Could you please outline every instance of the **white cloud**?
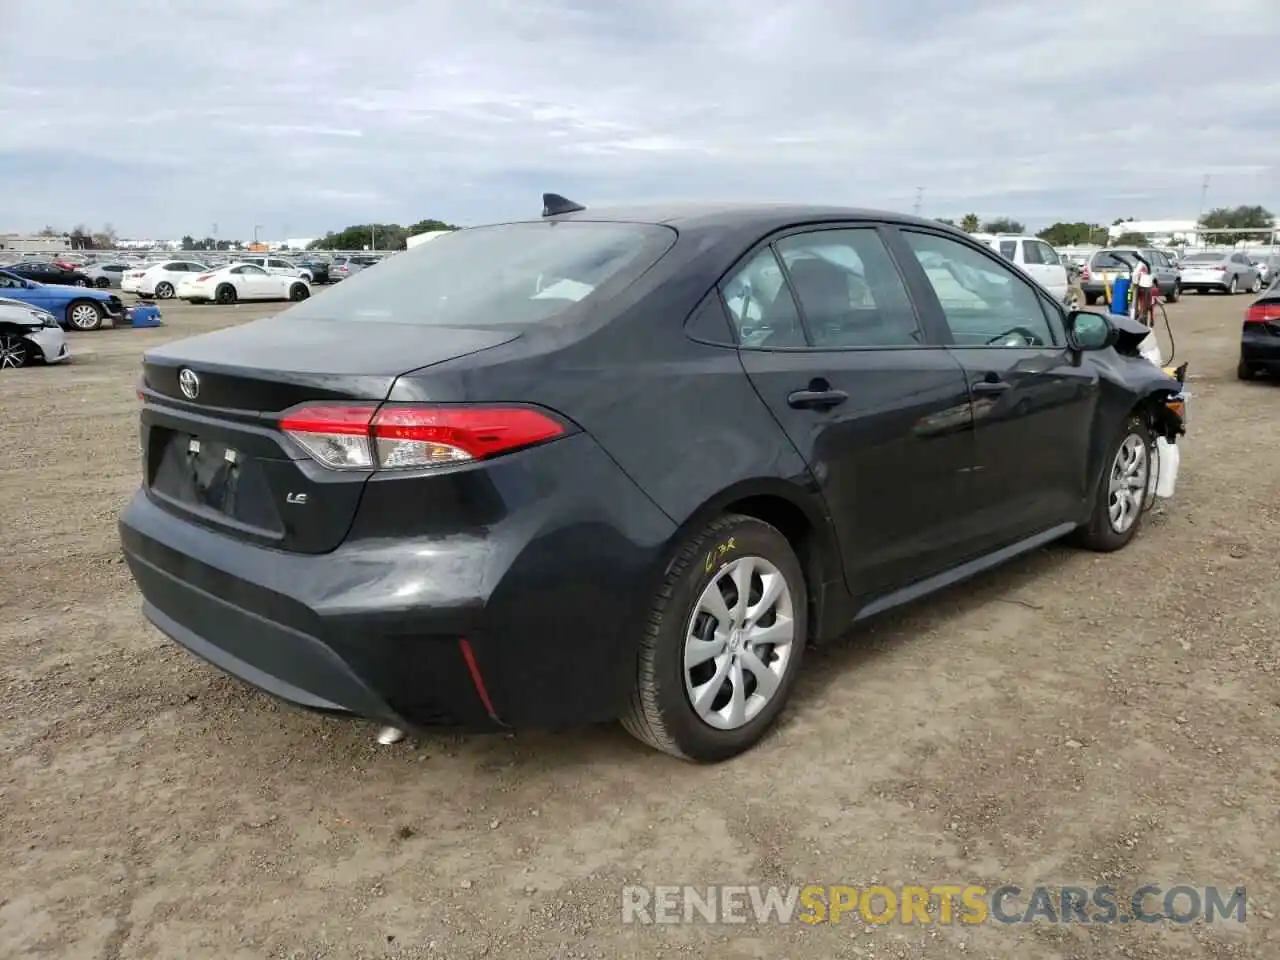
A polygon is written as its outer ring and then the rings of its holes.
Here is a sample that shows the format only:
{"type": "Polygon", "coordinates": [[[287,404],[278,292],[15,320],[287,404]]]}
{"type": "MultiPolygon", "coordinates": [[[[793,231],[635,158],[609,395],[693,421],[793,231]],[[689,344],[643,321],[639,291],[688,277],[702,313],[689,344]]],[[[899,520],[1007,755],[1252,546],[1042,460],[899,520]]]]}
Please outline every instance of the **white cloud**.
{"type": "Polygon", "coordinates": [[[111,220],[122,231],[150,234],[197,232],[217,220],[224,236],[253,229],[319,232],[370,219],[409,221],[431,216],[467,223],[535,213],[544,188],[593,204],[662,198],[785,199],[908,209],[924,186],[924,213],[1009,215],[1028,221],[1195,215],[1203,174],[1212,174],[1209,204],[1254,202],[1280,207],[1280,85],[1273,68],[1280,35],[1271,0],[1175,0],[1131,11],[1106,0],[1076,0],[1064,7],[1002,2],[773,0],[469,0],[464,4],[391,0],[355,5],[329,0],[220,0],[216,3],[65,0],[14,5],[0,41],[0,181],[5,184],[2,229],[111,220]]]}

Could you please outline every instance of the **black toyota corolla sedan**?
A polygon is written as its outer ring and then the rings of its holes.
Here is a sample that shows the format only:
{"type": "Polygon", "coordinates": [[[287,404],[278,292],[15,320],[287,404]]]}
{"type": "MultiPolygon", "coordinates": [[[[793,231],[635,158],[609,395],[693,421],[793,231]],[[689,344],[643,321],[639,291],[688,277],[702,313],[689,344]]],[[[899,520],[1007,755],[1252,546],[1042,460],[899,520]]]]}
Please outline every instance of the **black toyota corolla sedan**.
{"type": "Polygon", "coordinates": [[[1177,440],[1180,383],[1137,355],[1145,328],[1090,312],[1068,314],[1024,273],[960,231],[923,219],[862,210],[761,205],[593,210],[547,194],[541,219],[464,229],[396,257],[272,318],[168,344],[146,353],[140,389],[143,484],[119,520],[124,551],[152,623],[189,650],[260,689],[307,708],[365,716],[401,730],[441,724],[468,729],[555,727],[615,718],[652,746],[695,761],[723,760],[752,746],[773,724],[793,688],[807,645],[843,635],[850,625],[1069,534],[1095,550],[1116,550],[1135,536],[1151,491],[1155,437],[1177,440]]]}

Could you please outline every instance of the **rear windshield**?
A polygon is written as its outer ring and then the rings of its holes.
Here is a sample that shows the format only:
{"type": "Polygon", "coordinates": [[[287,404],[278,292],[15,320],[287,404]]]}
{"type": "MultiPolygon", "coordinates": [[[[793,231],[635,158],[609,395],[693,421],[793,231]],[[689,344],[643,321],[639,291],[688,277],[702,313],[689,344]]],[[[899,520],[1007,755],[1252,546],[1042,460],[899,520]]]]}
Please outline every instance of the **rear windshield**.
{"type": "Polygon", "coordinates": [[[1185,256],[1181,259],[1180,263],[1197,262],[1220,262],[1228,255],[1220,253],[1197,253],[1185,256]]]}
{"type": "Polygon", "coordinates": [[[409,250],[351,276],[340,284],[288,310],[289,317],[421,324],[429,326],[522,326],[553,321],[612,280],[624,283],[640,275],[667,251],[677,238],[673,229],[649,224],[577,221],[540,221],[467,228],[409,250]]]}
{"type": "Polygon", "coordinates": [[[1093,264],[1093,269],[1116,269],[1131,270],[1138,262],[1132,251],[1100,251],[1094,255],[1093,264]]]}

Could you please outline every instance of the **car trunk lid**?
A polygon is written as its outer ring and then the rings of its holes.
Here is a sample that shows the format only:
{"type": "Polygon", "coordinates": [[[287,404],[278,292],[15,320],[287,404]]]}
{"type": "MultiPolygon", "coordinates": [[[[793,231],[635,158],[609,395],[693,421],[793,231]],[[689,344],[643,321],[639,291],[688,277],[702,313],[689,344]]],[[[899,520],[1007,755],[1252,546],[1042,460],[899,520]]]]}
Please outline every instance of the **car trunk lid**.
{"type": "Polygon", "coordinates": [[[176,342],[149,352],[144,358],[141,438],[145,487],[150,497],[175,514],[232,536],[293,552],[322,553],[338,547],[349,529],[370,471],[332,471],[320,465],[279,429],[283,412],[303,403],[324,401],[381,403],[401,374],[511,342],[519,333],[507,330],[442,327],[423,328],[405,324],[308,320],[297,321],[281,316],[176,342]]]}

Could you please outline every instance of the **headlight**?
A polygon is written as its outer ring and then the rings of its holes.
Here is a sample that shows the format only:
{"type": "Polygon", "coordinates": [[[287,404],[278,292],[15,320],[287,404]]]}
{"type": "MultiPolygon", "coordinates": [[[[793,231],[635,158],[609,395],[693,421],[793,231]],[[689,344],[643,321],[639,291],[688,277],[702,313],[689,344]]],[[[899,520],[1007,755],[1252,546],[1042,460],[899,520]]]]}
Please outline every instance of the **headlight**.
{"type": "Polygon", "coordinates": [[[50,312],[38,309],[31,309],[30,314],[33,321],[43,327],[55,327],[59,326],[57,319],[50,312]]]}

